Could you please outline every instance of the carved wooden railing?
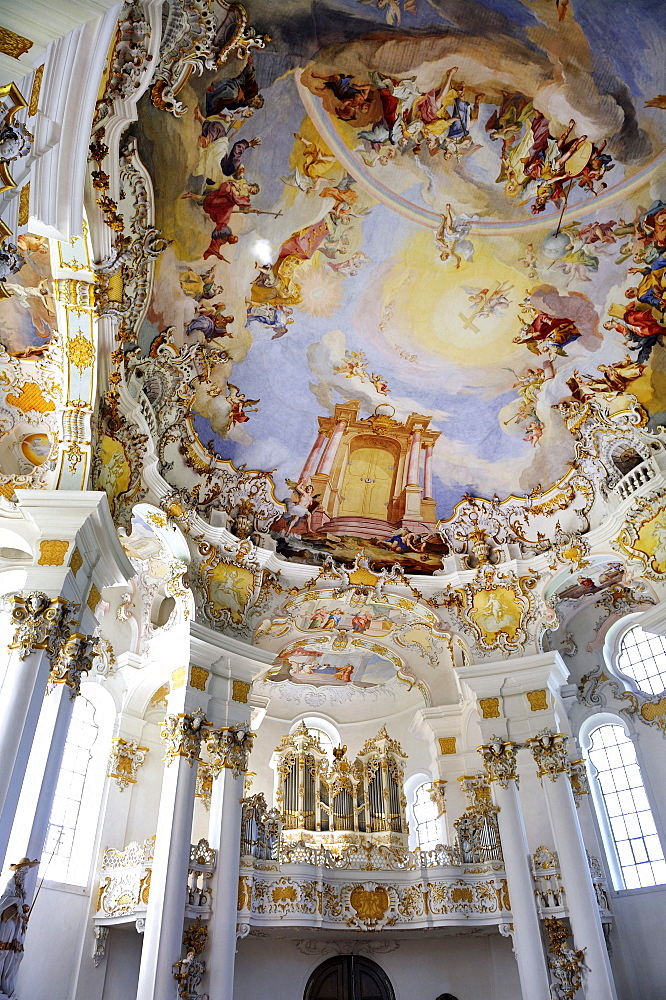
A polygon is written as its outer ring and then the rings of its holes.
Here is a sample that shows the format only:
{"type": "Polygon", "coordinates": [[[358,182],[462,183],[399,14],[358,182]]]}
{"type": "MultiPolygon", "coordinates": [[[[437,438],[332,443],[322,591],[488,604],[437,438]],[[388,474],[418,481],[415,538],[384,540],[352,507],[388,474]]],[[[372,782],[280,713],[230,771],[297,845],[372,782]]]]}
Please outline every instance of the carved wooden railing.
{"type": "Polygon", "coordinates": [[[372,930],[388,927],[425,927],[466,923],[503,925],[511,922],[507,884],[501,858],[466,864],[459,843],[454,847],[440,845],[428,851],[410,851],[398,845],[384,844],[350,832],[347,843],[325,844],[276,836],[280,823],[279,812],[267,809],[262,796],[254,796],[243,803],[238,903],[239,934],[248,933],[251,926],[282,924],[372,930]]]}
{"type": "Polygon", "coordinates": [[[636,466],[623,476],[615,486],[614,491],[621,500],[625,500],[631,496],[643,486],[651,482],[658,474],[658,470],[650,457],[636,466]]]}
{"type": "Polygon", "coordinates": [[[428,851],[415,850],[411,851],[367,841],[350,845],[334,852],[324,846],[316,846],[299,841],[281,844],[279,855],[280,866],[291,864],[306,864],[330,869],[367,871],[380,869],[397,871],[458,865],[462,863],[458,847],[440,845],[428,851]]]}
{"type": "MultiPolygon", "coordinates": [[[[565,889],[563,885],[557,853],[542,846],[534,853],[532,860],[534,882],[538,910],[541,918],[566,916],[568,912],[565,889]]],[[[608,885],[599,861],[587,852],[589,868],[602,922],[609,923],[613,918],[610,908],[608,885]]]]}
{"type": "MultiPolygon", "coordinates": [[[[100,880],[95,918],[95,924],[100,925],[135,922],[138,930],[142,931],[150,892],[155,836],[141,842],[131,842],[122,850],[111,848],[105,850],[100,871],[100,880]]],[[[210,883],[216,864],[216,853],[203,838],[195,845],[191,845],[188,869],[185,915],[194,919],[199,915],[205,918],[211,913],[211,892],[210,883]]]]}

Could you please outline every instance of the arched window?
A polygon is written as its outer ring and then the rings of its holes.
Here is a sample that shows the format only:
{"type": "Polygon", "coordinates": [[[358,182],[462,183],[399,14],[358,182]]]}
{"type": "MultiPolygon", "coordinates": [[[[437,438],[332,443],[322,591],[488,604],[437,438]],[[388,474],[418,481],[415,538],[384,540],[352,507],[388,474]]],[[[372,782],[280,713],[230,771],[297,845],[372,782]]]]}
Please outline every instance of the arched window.
{"type": "Polygon", "coordinates": [[[316,716],[314,717],[307,717],[293,724],[290,730],[290,734],[293,734],[300,724],[304,723],[309,732],[319,741],[322,749],[326,754],[331,763],[333,759],[333,747],[340,745],[341,740],[338,732],[333,725],[326,720],[316,716]]]}
{"type": "Polygon", "coordinates": [[[75,840],[84,792],[99,732],[94,705],[81,694],[76,700],[66,742],[40,868],[40,875],[52,881],[67,883],[79,883],[82,872],[77,872],[78,864],[73,864],[75,840]]]}
{"type": "Polygon", "coordinates": [[[650,695],[657,695],[666,690],[666,637],[646,632],[637,624],[628,629],[621,639],[616,663],[618,671],[632,680],[639,690],[650,695]]]}
{"type": "Polygon", "coordinates": [[[439,812],[436,803],[431,796],[432,782],[427,782],[418,786],[415,792],[412,808],[416,827],[416,838],[417,846],[422,850],[430,850],[439,844],[441,840],[438,821],[439,812]]]}
{"type": "MultiPolygon", "coordinates": [[[[64,883],[85,888],[89,883],[108,762],[108,757],[115,716],[115,706],[110,693],[99,683],[84,681],[75,702],[64,751],[45,842],[41,855],[40,876],[49,882],[64,883]]],[[[62,692],[59,688],[44,698],[7,852],[5,867],[25,854],[37,808],[59,703],[62,692]]],[[[8,869],[2,875],[9,877],[8,869]]]]}
{"type": "Polygon", "coordinates": [[[593,784],[595,777],[599,794],[594,795],[616,889],[630,889],[666,883],[666,862],[647,797],[633,743],[622,724],[602,723],[589,733],[588,759],[591,765],[593,784]]]}

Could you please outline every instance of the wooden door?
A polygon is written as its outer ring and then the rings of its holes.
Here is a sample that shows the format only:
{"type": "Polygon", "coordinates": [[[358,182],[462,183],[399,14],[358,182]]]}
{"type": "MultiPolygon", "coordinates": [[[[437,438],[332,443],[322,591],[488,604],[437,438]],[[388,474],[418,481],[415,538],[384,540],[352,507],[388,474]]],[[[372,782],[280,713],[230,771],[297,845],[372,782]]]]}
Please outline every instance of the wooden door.
{"type": "Polygon", "coordinates": [[[391,450],[380,445],[368,444],[364,440],[362,445],[353,448],[345,474],[338,516],[357,516],[386,520],[388,515],[388,506],[391,498],[395,471],[396,459],[391,450]]]}
{"type": "Polygon", "coordinates": [[[394,993],[388,978],[380,967],[375,962],[360,956],[344,955],[334,957],[323,962],[311,975],[305,990],[304,1000],[395,1000],[394,993]]]}

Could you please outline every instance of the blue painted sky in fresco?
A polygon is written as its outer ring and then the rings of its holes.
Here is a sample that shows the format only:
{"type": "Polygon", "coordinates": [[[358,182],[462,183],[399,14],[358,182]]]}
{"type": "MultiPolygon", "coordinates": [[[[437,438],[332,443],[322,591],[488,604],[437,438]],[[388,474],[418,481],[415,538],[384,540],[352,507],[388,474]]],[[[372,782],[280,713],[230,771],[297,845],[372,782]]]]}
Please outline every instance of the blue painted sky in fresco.
{"type": "MultiPolygon", "coordinates": [[[[385,400],[390,403],[391,395],[414,398],[416,412],[427,414],[436,408],[452,415],[445,421],[434,421],[433,426],[455,440],[467,443],[471,452],[487,460],[509,460],[531,448],[520,438],[502,432],[498,413],[515,395],[511,392],[494,399],[482,399],[470,389],[469,394],[448,392],[443,381],[437,389],[424,386],[418,375],[395,354],[396,360],[374,360],[372,350],[354,322],[357,302],[373,295],[374,267],[369,267],[356,276],[342,279],[345,297],[342,307],[326,320],[313,319],[297,309],[294,313],[296,320],[286,335],[276,340],[260,324],[252,323],[253,343],[244,361],[234,366],[233,381],[248,398],[260,399],[259,409],[243,427],[254,438],[263,442],[277,440],[283,444],[282,452],[293,455],[291,464],[279,464],[277,480],[281,474],[296,479],[317,433],[317,416],[327,414],[308,387],[314,377],[307,367],[306,352],[308,346],[319,341],[326,330],[339,329],[345,332],[348,350],[365,351],[369,359],[368,370],[380,372],[388,381],[392,392],[385,400]],[[302,372],[302,381],[293,380],[293,372],[302,372]],[[285,372],[292,373],[287,392],[285,372]]],[[[383,206],[375,206],[364,221],[364,251],[375,261],[386,255],[387,240],[408,235],[413,227],[383,206]]],[[[459,500],[461,492],[476,485],[473,481],[443,483],[435,479],[435,499],[447,510],[459,500]]],[[[248,448],[231,441],[216,438],[218,454],[237,463],[248,463],[248,448]]],[[[197,427],[204,442],[214,437],[207,421],[197,417],[197,427]]],[[[274,461],[266,454],[262,468],[274,468],[277,464],[278,450],[274,461]]]]}
{"type": "MultiPolygon", "coordinates": [[[[282,494],[282,477],[297,477],[317,432],[317,417],[328,413],[308,387],[314,377],[308,367],[306,351],[328,331],[338,329],[345,333],[347,350],[364,350],[368,357],[368,370],[378,372],[387,379],[393,395],[418,400],[413,409],[424,414],[439,409],[451,415],[433,424],[454,442],[467,443],[471,454],[488,461],[508,462],[531,451],[531,445],[503,430],[497,414],[516,395],[511,391],[493,399],[485,392],[447,391],[445,368],[439,387],[424,384],[410,367],[386,350],[379,359],[357,325],[357,302],[375,295],[375,268],[371,265],[352,278],[339,279],[345,292],[341,307],[325,319],[314,319],[298,308],[286,336],[274,341],[269,330],[252,322],[253,343],[244,361],[235,365],[231,380],[249,398],[260,399],[259,409],[242,428],[256,442],[249,446],[216,438],[217,453],[249,468],[275,469],[278,496],[282,494]]],[[[664,61],[654,59],[659,43],[647,26],[648,13],[654,22],[658,5],[650,0],[634,0],[622,5],[602,0],[572,1],[570,9],[587,34],[594,50],[594,68],[599,77],[612,74],[627,80],[633,91],[646,98],[663,91],[663,83],[647,80],[647,56],[663,70],[664,61]]],[[[238,137],[270,134],[271,141],[247,156],[248,177],[261,181],[260,207],[273,207],[282,194],[281,175],[288,174],[293,132],[299,128],[303,117],[292,77],[288,76],[267,88],[265,107],[238,133],[238,137]]],[[[482,5],[462,0],[419,0],[417,14],[404,13],[401,30],[418,34],[433,26],[446,27],[444,13],[455,31],[475,12],[489,12],[479,20],[487,34],[495,23],[498,30],[525,40],[527,30],[542,29],[538,4],[532,8],[516,0],[500,0],[482,5]]],[[[315,5],[312,25],[323,25],[321,42],[328,45],[337,11],[348,35],[367,33],[369,27],[386,28],[384,12],[355,0],[336,0],[332,3],[315,5]]],[[[408,238],[413,226],[383,206],[375,206],[363,221],[363,249],[375,262],[385,261],[392,242],[408,238]]],[[[446,517],[464,491],[482,492],[474,482],[435,480],[439,516],[446,517]]],[[[207,420],[197,417],[197,428],[203,441],[214,438],[207,420]]],[[[423,205],[422,184],[415,184],[403,196],[423,205]]],[[[609,178],[614,185],[622,178],[622,166],[618,163],[609,178]]],[[[262,234],[260,219],[254,234],[241,237],[248,240],[262,234]]],[[[491,108],[482,106],[481,127],[491,108]]],[[[602,270],[612,271],[611,263],[602,260],[602,270]]],[[[273,58],[268,52],[261,77],[273,58]]],[[[469,172],[479,169],[470,157],[469,172]]],[[[294,6],[287,0],[283,16],[294,6]]],[[[642,111],[643,98],[639,97],[636,105],[642,111]]],[[[488,148],[498,149],[487,139],[488,148]]]]}

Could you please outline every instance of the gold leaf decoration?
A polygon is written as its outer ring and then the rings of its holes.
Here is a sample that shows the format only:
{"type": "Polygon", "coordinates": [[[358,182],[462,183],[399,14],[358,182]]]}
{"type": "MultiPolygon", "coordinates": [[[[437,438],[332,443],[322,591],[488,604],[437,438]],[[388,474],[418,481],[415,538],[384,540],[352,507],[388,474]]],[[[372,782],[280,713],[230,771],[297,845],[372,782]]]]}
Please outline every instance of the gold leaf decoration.
{"type": "Polygon", "coordinates": [[[81,372],[90,366],[94,358],[94,348],[91,342],[81,335],[78,335],[69,341],[67,349],[67,357],[71,364],[81,372]]]}
{"type": "Polygon", "coordinates": [[[40,544],[40,555],[38,561],[38,565],[62,566],[64,563],[65,556],[70,544],[68,541],[56,540],[43,540],[40,544]]]}

